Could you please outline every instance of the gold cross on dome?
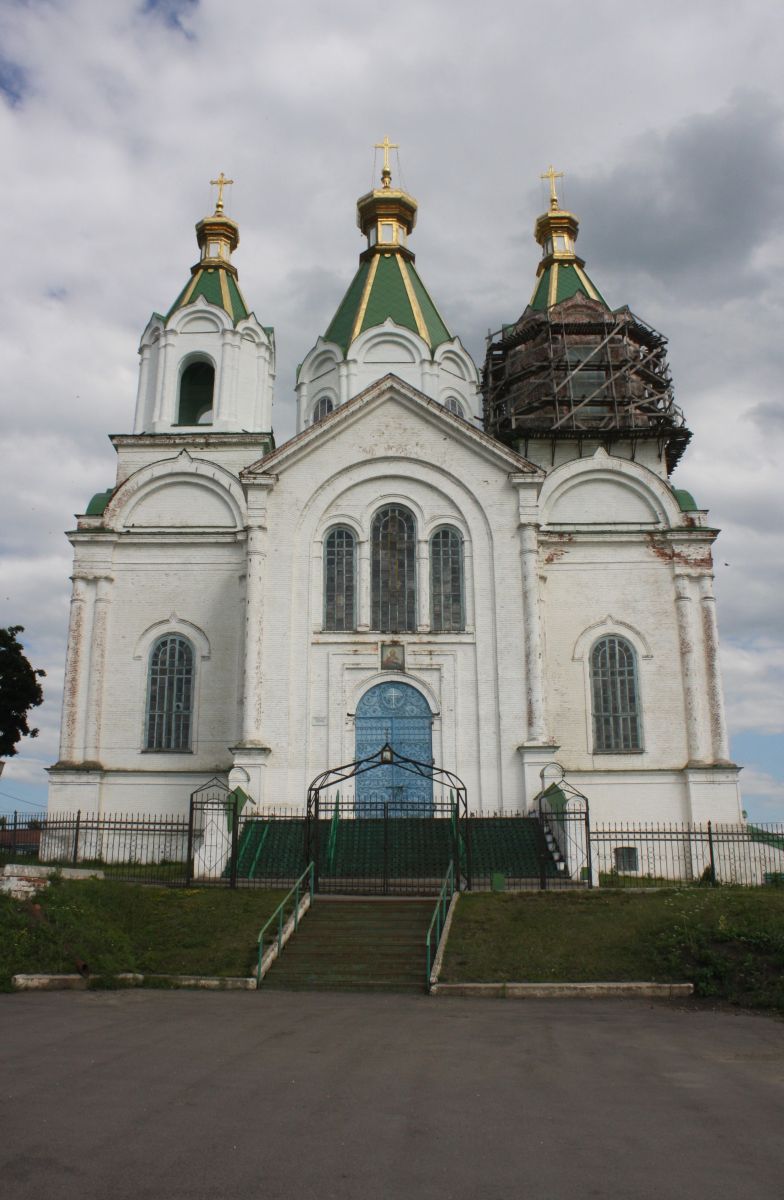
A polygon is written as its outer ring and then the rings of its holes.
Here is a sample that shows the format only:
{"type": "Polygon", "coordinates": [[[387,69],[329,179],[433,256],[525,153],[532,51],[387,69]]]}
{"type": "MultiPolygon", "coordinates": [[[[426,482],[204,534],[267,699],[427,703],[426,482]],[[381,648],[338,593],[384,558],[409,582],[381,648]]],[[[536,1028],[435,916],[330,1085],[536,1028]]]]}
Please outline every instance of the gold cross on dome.
{"type": "Polygon", "coordinates": [[[382,174],[382,179],[391,177],[391,172],[389,162],[389,151],[392,149],[399,149],[399,144],[391,143],[386,134],[382,142],[374,144],[374,148],[383,150],[384,156],[382,174]]]}
{"type": "Polygon", "coordinates": [[[546,172],[539,176],[543,180],[548,179],[550,183],[550,202],[553,209],[558,208],[558,200],[556,191],[555,180],[564,178],[564,172],[556,172],[554,168],[551,164],[546,172]]]}
{"type": "Polygon", "coordinates": [[[221,171],[217,179],[210,180],[210,185],[218,187],[218,195],[215,212],[222,213],[224,208],[223,201],[223,188],[234,183],[233,179],[227,179],[221,171]]]}

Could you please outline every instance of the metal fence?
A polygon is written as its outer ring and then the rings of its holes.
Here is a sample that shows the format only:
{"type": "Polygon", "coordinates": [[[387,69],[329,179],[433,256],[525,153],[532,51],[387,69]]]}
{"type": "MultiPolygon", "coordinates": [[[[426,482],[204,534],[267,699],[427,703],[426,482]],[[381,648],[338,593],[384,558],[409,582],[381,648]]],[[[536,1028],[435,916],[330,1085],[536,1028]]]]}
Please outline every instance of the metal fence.
{"type": "Polygon", "coordinates": [[[707,885],[784,886],[784,824],[691,824],[592,823],[579,803],[562,803],[552,795],[536,814],[458,815],[449,797],[434,802],[432,816],[393,816],[387,811],[357,818],[348,795],[310,814],[285,810],[260,812],[241,795],[216,782],[194,793],[188,815],[101,815],[78,813],[34,819],[18,813],[0,820],[0,864],[28,863],[101,868],[109,878],[175,886],[279,887],[293,883],[311,859],[318,864],[317,890],[337,892],[425,894],[438,891],[448,861],[454,858],[462,889],[650,888],[707,885]]]}

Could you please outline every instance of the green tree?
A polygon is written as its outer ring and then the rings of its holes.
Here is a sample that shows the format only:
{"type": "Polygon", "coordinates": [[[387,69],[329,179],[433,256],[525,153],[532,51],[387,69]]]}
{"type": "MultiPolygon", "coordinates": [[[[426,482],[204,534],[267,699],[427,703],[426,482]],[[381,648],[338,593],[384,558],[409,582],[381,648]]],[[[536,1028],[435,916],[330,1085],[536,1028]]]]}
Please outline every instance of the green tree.
{"type": "Polygon", "coordinates": [[[32,668],[17,637],[24,630],[20,625],[0,629],[0,759],[16,755],[16,745],[22,736],[37,737],[38,729],[28,727],[27,716],[30,710],[43,703],[43,692],[38,679],[45,676],[45,671],[32,668]]]}

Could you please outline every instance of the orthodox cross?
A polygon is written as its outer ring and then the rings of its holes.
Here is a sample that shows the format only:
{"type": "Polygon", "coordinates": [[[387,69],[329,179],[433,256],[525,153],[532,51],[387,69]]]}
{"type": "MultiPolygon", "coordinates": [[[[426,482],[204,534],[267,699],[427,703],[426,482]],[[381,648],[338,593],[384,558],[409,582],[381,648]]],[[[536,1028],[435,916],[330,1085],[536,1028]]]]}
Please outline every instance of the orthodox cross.
{"type": "Polygon", "coordinates": [[[558,200],[556,191],[555,180],[564,178],[564,172],[556,172],[554,168],[551,164],[546,172],[540,175],[541,180],[548,179],[550,184],[550,202],[552,210],[558,208],[558,200]]]}
{"type": "Polygon", "coordinates": [[[389,704],[393,709],[397,708],[402,701],[403,697],[403,692],[394,686],[387,689],[387,697],[389,704]]]}
{"type": "Polygon", "coordinates": [[[391,171],[389,163],[389,151],[392,149],[399,149],[399,144],[391,143],[386,134],[382,142],[374,144],[374,148],[383,150],[384,156],[382,174],[382,180],[384,186],[388,186],[391,179],[391,171]]]}
{"type": "Polygon", "coordinates": [[[227,179],[221,170],[218,178],[210,181],[211,185],[218,187],[218,195],[215,212],[222,213],[224,208],[223,201],[223,190],[225,186],[234,184],[233,179],[227,179]]]}

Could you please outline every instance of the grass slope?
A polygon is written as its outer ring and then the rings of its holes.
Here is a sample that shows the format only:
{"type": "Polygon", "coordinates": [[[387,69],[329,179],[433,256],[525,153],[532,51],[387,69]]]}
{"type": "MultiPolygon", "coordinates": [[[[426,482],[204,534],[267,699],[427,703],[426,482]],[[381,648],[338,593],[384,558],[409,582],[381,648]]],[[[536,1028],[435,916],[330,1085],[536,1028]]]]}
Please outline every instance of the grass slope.
{"type": "Polygon", "coordinates": [[[254,958],[258,931],[286,893],[278,891],[211,889],[167,889],[104,880],[66,881],[56,880],[32,902],[20,902],[0,895],[0,990],[10,990],[12,974],[32,972],[74,972],[77,957],[87,963],[92,974],[112,974],[124,971],[239,976],[249,975],[254,958]]]}
{"type": "Polygon", "coordinates": [[[709,888],[627,894],[597,891],[565,894],[464,895],[457,906],[441,977],[443,981],[693,981],[697,995],[717,998],[748,1007],[762,1007],[784,1012],[784,889],[709,888]]]}

